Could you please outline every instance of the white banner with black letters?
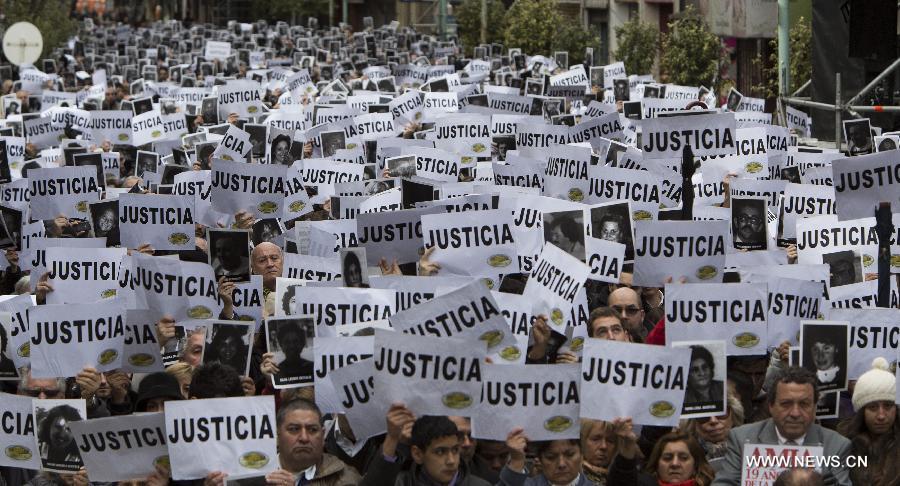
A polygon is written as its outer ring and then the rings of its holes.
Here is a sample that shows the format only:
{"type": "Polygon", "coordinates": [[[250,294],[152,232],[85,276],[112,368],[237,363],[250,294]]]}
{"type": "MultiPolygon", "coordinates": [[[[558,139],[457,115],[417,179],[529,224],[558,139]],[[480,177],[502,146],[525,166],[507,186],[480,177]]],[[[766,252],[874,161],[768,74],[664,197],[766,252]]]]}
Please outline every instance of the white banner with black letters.
{"type": "Polygon", "coordinates": [[[722,282],[729,222],[725,221],[637,221],[635,225],[635,248],[634,285],[662,287],[670,276],[676,283],[683,277],[690,283],[717,283],[722,282]]]}
{"type": "Polygon", "coordinates": [[[68,424],[79,450],[79,454],[92,481],[103,482],[127,481],[137,478],[144,478],[156,472],[156,466],[167,467],[169,463],[168,450],[166,444],[165,419],[163,412],[155,413],[116,416],[79,421],[73,421],[68,424]]]}
{"type": "Polygon", "coordinates": [[[122,247],[135,249],[147,243],[155,250],[187,250],[195,248],[195,220],[193,215],[195,198],[187,195],[182,196],[147,194],[133,194],[128,193],[119,195],[119,228],[122,247]]]}

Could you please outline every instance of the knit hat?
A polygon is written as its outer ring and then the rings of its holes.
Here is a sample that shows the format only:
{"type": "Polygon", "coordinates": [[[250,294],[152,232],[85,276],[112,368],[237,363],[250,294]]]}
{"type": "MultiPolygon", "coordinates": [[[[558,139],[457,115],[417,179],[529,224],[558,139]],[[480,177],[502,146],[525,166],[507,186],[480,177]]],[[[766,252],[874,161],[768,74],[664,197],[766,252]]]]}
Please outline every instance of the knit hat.
{"type": "Polygon", "coordinates": [[[873,402],[880,401],[888,401],[893,403],[895,401],[896,385],[896,379],[893,373],[889,372],[890,367],[889,362],[881,357],[873,359],[872,369],[861,376],[856,383],[852,399],[852,403],[856,411],[860,411],[867,405],[873,402]]]}
{"type": "Polygon", "coordinates": [[[171,400],[179,400],[183,399],[177,378],[164,372],[157,372],[146,375],[140,382],[135,405],[135,411],[142,412],[146,410],[147,401],[157,398],[167,398],[171,400]]]}

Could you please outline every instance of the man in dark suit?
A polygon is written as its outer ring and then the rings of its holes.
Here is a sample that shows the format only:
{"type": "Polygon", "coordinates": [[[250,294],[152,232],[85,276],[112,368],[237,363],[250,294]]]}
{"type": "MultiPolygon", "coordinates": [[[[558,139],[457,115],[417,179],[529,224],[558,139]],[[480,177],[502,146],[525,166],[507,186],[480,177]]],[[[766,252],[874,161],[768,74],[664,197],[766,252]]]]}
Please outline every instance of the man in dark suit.
{"type": "Polygon", "coordinates": [[[744,443],[757,444],[811,446],[822,446],[824,456],[840,456],[840,464],[832,464],[833,461],[825,461],[821,471],[827,485],[852,486],[846,461],[850,448],[850,441],[832,430],[826,429],[814,423],[815,417],[815,409],[818,398],[816,376],[808,370],[798,367],[790,367],[774,383],[768,395],[768,402],[771,418],[732,429],[729,435],[724,463],[711,486],[739,486],[741,475],[744,443]]]}

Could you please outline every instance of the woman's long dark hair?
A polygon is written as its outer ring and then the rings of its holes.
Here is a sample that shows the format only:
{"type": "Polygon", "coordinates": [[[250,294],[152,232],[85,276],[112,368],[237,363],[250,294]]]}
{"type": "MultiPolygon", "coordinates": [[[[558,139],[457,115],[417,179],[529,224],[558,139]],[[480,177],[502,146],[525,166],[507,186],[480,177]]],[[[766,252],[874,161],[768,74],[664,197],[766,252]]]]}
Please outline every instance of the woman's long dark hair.
{"type": "Polygon", "coordinates": [[[706,454],[702,447],[694,437],[682,430],[676,430],[661,437],[655,445],[646,464],[646,472],[652,475],[655,479],[659,479],[657,468],[663,451],[667,444],[675,442],[685,442],[694,460],[694,465],[695,473],[693,478],[697,486],[709,486],[715,477],[715,471],[706,459],[706,454]]]}
{"type": "Polygon", "coordinates": [[[851,441],[851,454],[868,457],[867,467],[858,466],[850,469],[850,475],[854,484],[864,484],[874,486],[900,486],[900,417],[895,418],[891,431],[880,436],[873,436],[868,429],[865,422],[865,409],[863,408],[850,417],[839,424],[837,431],[851,441]]]}

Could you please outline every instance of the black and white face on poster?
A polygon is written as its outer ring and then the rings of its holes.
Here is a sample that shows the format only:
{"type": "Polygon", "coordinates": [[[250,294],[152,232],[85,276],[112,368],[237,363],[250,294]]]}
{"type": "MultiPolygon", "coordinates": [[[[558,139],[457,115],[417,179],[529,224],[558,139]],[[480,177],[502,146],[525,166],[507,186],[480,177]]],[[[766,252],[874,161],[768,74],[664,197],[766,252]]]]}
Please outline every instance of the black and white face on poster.
{"type": "Polygon", "coordinates": [[[759,198],[731,198],[731,214],[732,232],[734,247],[738,249],[755,250],[762,250],[767,249],[767,233],[766,200],[759,198]]]}
{"type": "Polygon", "coordinates": [[[824,321],[803,321],[801,324],[800,355],[800,365],[816,374],[819,391],[845,390],[847,386],[848,348],[848,323],[844,322],[824,321]]]}
{"type": "Polygon", "coordinates": [[[275,354],[274,360],[278,370],[273,376],[273,382],[276,388],[290,388],[302,386],[312,386],[314,378],[314,353],[313,355],[315,327],[312,318],[300,317],[285,318],[271,319],[266,320],[266,334],[268,351],[275,354]]]}
{"type": "Polygon", "coordinates": [[[77,472],[83,465],[74,435],[69,428],[68,423],[86,419],[86,408],[84,400],[41,400],[35,399],[33,403],[34,424],[36,424],[35,435],[38,449],[40,453],[42,470],[63,473],[70,473],[77,472]]]}

